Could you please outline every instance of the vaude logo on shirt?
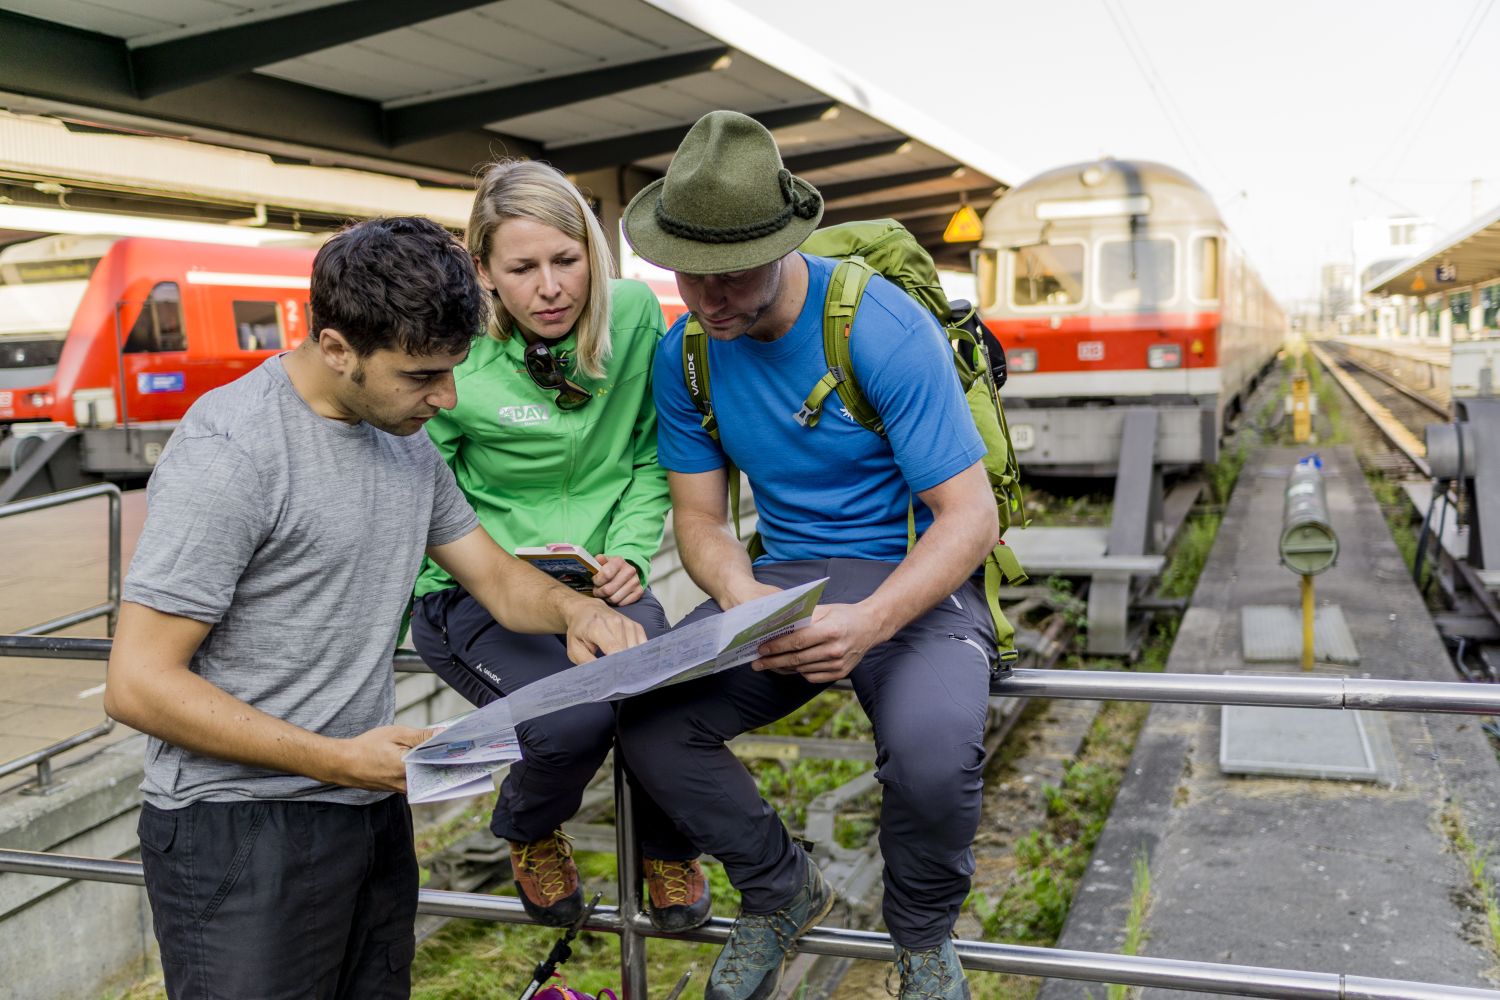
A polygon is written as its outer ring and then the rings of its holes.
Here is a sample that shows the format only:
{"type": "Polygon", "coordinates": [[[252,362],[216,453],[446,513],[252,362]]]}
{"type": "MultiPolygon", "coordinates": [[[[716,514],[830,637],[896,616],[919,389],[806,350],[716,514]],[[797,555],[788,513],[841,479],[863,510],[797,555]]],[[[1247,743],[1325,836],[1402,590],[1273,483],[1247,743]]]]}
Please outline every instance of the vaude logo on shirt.
{"type": "Polygon", "coordinates": [[[500,424],[519,425],[528,425],[548,422],[551,418],[551,410],[548,406],[541,404],[527,404],[521,405],[500,407],[497,412],[500,424]]]}

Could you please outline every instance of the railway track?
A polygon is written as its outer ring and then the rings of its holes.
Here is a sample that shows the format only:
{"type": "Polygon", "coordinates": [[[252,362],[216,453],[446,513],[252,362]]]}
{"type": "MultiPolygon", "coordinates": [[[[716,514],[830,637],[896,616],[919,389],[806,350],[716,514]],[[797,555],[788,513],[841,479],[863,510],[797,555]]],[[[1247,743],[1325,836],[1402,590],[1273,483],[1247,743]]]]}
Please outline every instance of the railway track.
{"type": "Polygon", "coordinates": [[[1403,385],[1397,377],[1351,356],[1343,345],[1326,341],[1309,346],[1313,356],[1335,380],[1377,433],[1378,441],[1396,461],[1382,460],[1377,450],[1362,447],[1361,452],[1371,457],[1373,463],[1389,473],[1400,473],[1407,470],[1425,477],[1430,476],[1423,436],[1426,425],[1449,420],[1447,403],[1403,385]]]}

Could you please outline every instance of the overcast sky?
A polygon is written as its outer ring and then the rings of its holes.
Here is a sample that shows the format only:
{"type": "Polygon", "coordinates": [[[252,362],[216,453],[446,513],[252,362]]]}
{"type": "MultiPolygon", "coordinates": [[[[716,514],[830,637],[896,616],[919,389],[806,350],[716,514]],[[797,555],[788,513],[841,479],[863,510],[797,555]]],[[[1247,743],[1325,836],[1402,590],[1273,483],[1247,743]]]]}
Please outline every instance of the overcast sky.
{"type": "Polygon", "coordinates": [[[1350,219],[1412,212],[1433,218],[1440,235],[1469,222],[1475,200],[1472,180],[1481,180],[1476,206],[1483,212],[1500,205],[1500,117],[1492,106],[1500,93],[1500,19],[1495,0],[1104,0],[863,0],[857,6],[831,0],[737,0],[747,9],[921,109],[991,145],[1021,172],[1010,184],[1050,167],[1106,155],[1157,160],[1184,169],[1207,188],[1274,292],[1284,300],[1315,295],[1321,263],[1350,260],[1350,219]]]}

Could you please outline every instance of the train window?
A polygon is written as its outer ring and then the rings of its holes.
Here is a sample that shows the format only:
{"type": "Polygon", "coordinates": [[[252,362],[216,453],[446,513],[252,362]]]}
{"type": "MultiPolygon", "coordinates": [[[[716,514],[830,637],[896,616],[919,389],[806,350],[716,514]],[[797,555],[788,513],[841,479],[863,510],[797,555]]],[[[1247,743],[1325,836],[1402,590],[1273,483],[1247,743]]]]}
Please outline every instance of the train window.
{"type": "Polygon", "coordinates": [[[1153,309],[1175,298],[1175,245],[1170,239],[1146,239],[1101,241],[1099,248],[1099,268],[1098,287],[1100,304],[1105,307],[1153,309]]]}
{"type": "Polygon", "coordinates": [[[1083,285],[1084,247],[1080,244],[1038,244],[1016,248],[1010,253],[1012,280],[1012,304],[1017,307],[1060,306],[1075,305],[1083,300],[1083,285]]]}
{"type": "Polygon", "coordinates": [[[182,324],[180,291],[176,282],[160,282],[153,287],[136,320],[132,327],[123,349],[125,353],[155,353],[185,351],[187,346],[182,324]]]}
{"type": "Polygon", "coordinates": [[[247,301],[235,300],[232,305],[239,347],[246,351],[278,350],[283,347],[282,328],[278,303],[271,301],[247,301]]]}
{"type": "Polygon", "coordinates": [[[1213,302],[1219,298],[1219,266],[1220,240],[1214,236],[1201,236],[1194,241],[1193,266],[1193,295],[1196,300],[1203,302],[1213,302]]]}

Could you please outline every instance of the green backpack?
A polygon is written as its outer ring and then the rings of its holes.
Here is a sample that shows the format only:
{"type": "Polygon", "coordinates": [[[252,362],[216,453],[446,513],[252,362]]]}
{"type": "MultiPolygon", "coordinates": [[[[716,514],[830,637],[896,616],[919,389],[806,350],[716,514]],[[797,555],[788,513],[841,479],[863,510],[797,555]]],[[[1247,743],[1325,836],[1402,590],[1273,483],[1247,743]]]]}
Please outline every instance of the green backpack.
{"type": "MultiPolygon", "coordinates": [[[[953,347],[954,362],[971,412],[987,450],[983,462],[997,505],[1001,534],[1023,513],[1019,472],[988,356],[972,312],[955,317],[929,254],[901,224],[891,219],[848,223],[817,230],[799,247],[805,253],[839,260],[831,278],[824,306],[824,345],[828,371],[810,391],[795,419],[805,427],[816,426],[828,397],[835,392],[856,423],[884,436],[883,420],[857,386],[848,339],[865,287],[876,272],[900,286],[939,320],[953,347]]],[[[1023,583],[1026,577],[1013,551],[1002,540],[984,560],[985,591],[997,633],[999,660],[1005,664],[1015,661],[1014,630],[999,606],[999,588],[1023,583]]],[[[690,314],[683,341],[684,380],[704,428],[716,442],[719,436],[710,396],[707,336],[699,323],[690,314]]],[[[739,535],[739,471],[730,463],[727,470],[732,514],[739,535]]],[[[908,506],[908,550],[916,541],[914,509],[908,506]]],[[[748,542],[752,557],[764,551],[757,534],[748,542]]]]}

